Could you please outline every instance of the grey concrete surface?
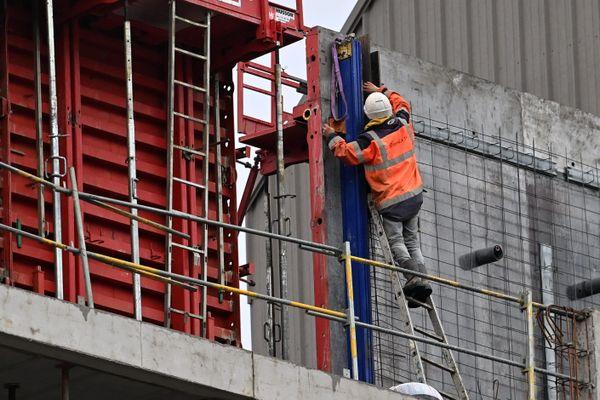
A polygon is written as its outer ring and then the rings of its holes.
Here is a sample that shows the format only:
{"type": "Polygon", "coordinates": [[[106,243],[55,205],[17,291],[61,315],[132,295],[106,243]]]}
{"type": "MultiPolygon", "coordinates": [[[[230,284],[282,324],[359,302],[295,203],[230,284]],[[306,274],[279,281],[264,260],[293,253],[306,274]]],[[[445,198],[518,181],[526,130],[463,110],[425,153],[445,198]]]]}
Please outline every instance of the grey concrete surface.
{"type": "MultiPolygon", "coordinates": [[[[571,163],[581,161],[592,166],[600,161],[600,119],[593,115],[494,84],[488,81],[386,49],[374,47],[380,53],[380,76],[387,87],[398,91],[412,103],[414,120],[430,119],[458,126],[464,135],[476,135],[493,142],[510,140],[544,150],[551,146],[558,171],[558,176],[544,175],[493,157],[486,157],[445,144],[422,139],[417,140],[417,157],[427,192],[420,218],[422,246],[429,272],[477,286],[497,290],[518,296],[526,289],[532,291],[534,300],[541,300],[539,245],[544,242],[553,248],[553,289],[557,305],[579,308],[600,306],[600,295],[573,302],[566,297],[566,287],[581,280],[598,277],[600,262],[600,192],[565,180],[561,170],[571,163]],[[469,272],[458,268],[457,261],[462,254],[495,244],[504,245],[505,259],[469,272]]],[[[451,343],[474,350],[521,361],[526,349],[524,316],[516,305],[435,284],[434,296],[442,312],[442,319],[451,343]]],[[[523,398],[527,387],[520,369],[456,353],[456,358],[472,398],[494,399],[494,382],[499,381],[499,398],[523,398]]],[[[406,341],[384,335],[374,335],[375,370],[382,387],[415,379],[407,360],[406,341]]],[[[326,227],[329,243],[339,245],[341,241],[339,163],[325,150],[325,174],[327,209],[326,227]]],[[[373,272],[374,320],[384,327],[401,328],[395,309],[393,294],[386,275],[373,272]]],[[[325,118],[329,115],[329,46],[337,33],[322,29],[320,35],[322,109],[325,118]]],[[[330,296],[331,304],[343,306],[344,282],[336,262],[332,260],[329,279],[330,296]]],[[[436,388],[452,392],[449,376],[435,367],[427,365],[428,378],[436,388]]],[[[332,346],[333,355],[338,358],[332,365],[345,366],[345,334],[338,334],[332,346]]],[[[289,188],[298,197],[292,201],[308,204],[310,195],[303,185],[289,188]]],[[[541,332],[536,326],[537,348],[535,364],[545,366],[541,332]]],[[[292,229],[301,237],[310,238],[307,221],[293,221],[292,229]]],[[[423,345],[422,350],[435,360],[440,361],[440,349],[423,345]]],[[[413,314],[416,325],[428,327],[424,313],[418,310],[413,314]]],[[[301,297],[314,290],[310,284],[296,294],[301,297]]],[[[540,399],[544,396],[543,380],[538,380],[540,399]]],[[[307,165],[295,166],[294,175],[302,168],[307,175],[307,165]]],[[[291,261],[290,269],[304,267],[291,261]]],[[[305,332],[292,332],[290,336],[295,337],[305,332]]],[[[248,247],[253,248],[253,239],[249,239],[248,247]]]]}
{"type": "MultiPolygon", "coordinates": [[[[407,398],[398,394],[371,386],[251,353],[241,349],[216,343],[118,315],[86,308],[16,288],[0,285],[0,349],[11,354],[25,352],[32,356],[23,358],[20,363],[44,358],[53,360],[51,368],[55,370],[55,364],[66,362],[86,370],[91,369],[112,376],[178,391],[202,399],[254,399],[258,400],[285,399],[375,399],[390,400],[407,398]]],[[[4,379],[4,371],[16,371],[14,365],[4,366],[0,359],[0,380],[4,379]]],[[[32,369],[25,369],[21,378],[25,379],[32,369]]],[[[11,381],[21,379],[13,375],[11,381]]]]}

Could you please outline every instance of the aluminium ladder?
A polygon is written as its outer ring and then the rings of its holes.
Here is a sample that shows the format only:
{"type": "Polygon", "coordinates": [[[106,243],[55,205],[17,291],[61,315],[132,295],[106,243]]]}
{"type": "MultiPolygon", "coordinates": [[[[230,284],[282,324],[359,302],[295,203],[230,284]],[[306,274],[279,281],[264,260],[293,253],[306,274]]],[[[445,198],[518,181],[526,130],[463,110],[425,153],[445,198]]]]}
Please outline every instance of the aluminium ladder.
{"type": "MultiPolygon", "coordinates": [[[[199,22],[177,15],[176,0],[170,0],[169,5],[168,86],[167,109],[167,184],[166,189],[167,203],[166,207],[168,211],[173,211],[173,184],[185,185],[203,194],[202,215],[208,219],[209,207],[210,130],[210,83],[211,15],[210,11],[206,10],[205,21],[199,22]],[[177,85],[204,95],[204,106],[203,119],[180,112],[175,109],[175,89],[177,85]],[[199,86],[193,83],[181,81],[175,78],[175,67],[176,55],[183,57],[189,57],[203,63],[203,85],[199,86]],[[174,134],[175,118],[181,118],[203,126],[203,136],[201,148],[197,148],[193,142],[182,145],[174,143],[174,134]],[[177,22],[203,30],[204,40],[203,55],[177,46],[176,39],[176,26],[177,22]],[[203,159],[203,172],[201,182],[195,182],[174,176],[173,167],[174,153],[189,160],[194,156],[203,159]]],[[[166,251],[165,262],[166,270],[171,272],[172,266],[172,248],[177,247],[192,252],[195,258],[200,257],[202,261],[201,279],[208,280],[208,225],[203,223],[202,234],[202,244],[196,247],[184,245],[173,241],[170,233],[166,233],[166,251]]],[[[167,285],[165,300],[165,326],[170,327],[172,312],[181,314],[201,320],[203,337],[207,335],[207,286],[202,286],[202,307],[200,315],[188,313],[172,308],[171,304],[172,300],[171,286],[167,285]]],[[[172,228],[172,216],[167,216],[166,226],[172,228]]],[[[221,217],[222,211],[217,216],[221,217]]]]}
{"type": "MultiPolygon", "coordinates": [[[[436,307],[431,296],[423,303],[419,303],[427,312],[433,327],[433,332],[414,326],[408,305],[408,301],[403,292],[400,272],[390,270],[389,275],[397,302],[401,321],[405,332],[414,336],[416,332],[440,342],[448,344],[448,340],[436,307]]],[[[427,383],[427,379],[423,365],[424,362],[450,373],[458,398],[443,392],[444,397],[452,399],[468,400],[469,397],[453,355],[449,349],[442,348],[443,365],[423,356],[414,340],[408,340],[411,363],[419,382],[427,383]]],[[[377,231],[372,233],[380,236],[381,249],[386,263],[395,265],[393,254],[383,227],[381,217],[370,199],[369,206],[371,219],[377,231]]]]}

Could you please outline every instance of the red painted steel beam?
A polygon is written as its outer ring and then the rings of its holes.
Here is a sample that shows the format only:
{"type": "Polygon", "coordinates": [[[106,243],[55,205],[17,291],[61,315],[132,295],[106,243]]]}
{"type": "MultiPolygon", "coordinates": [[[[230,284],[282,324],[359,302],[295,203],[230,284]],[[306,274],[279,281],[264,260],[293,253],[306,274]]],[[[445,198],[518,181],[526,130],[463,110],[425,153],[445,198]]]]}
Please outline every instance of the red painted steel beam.
{"type": "MultiPolygon", "coordinates": [[[[10,149],[11,145],[10,134],[10,108],[9,79],[8,34],[8,26],[9,14],[6,0],[0,0],[0,6],[2,13],[0,13],[0,96],[4,105],[2,116],[0,116],[0,134],[1,152],[0,157],[5,161],[10,161],[10,149]]],[[[11,213],[11,174],[7,171],[2,171],[1,175],[2,179],[2,222],[8,225],[12,224],[11,213]]],[[[2,268],[6,268],[8,277],[6,283],[10,283],[12,266],[12,256],[11,235],[7,232],[2,232],[2,268]]]]}
{"type": "Polygon", "coordinates": [[[237,211],[238,218],[236,221],[236,225],[241,225],[245,216],[256,181],[258,175],[259,169],[257,164],[255,163],[251,168],[248,176],[240,204],[237,211]]]}
{"type": "MultiPolygon", "coordinates": [[[[310,110],[310,116],[307,122],[307,137],[309,160],[309,170],[311,205],[311,224],[312,241],[319,243],[326,243],[325,197],[323,155],[323,142],[321,133],[322,123],[322,118],[320,84],[320,66],[318,28],[312,28],[308,33],[306,42],[307,62],[307,78],[308,92],[306,105],[310,110]]],[[[329,296],[327,261],[325,255],[314,252],[313,258],[314,302],[319,307],[329,308],[328,294],[329,296]]],[[[331,352],[330,329],[329,321],[323,318],[316,318],[315,322],[317,354],[317,367],[324,371],[331,371],[331,352]]]]}
{"type": "MultiPolygon", "coordinates": [[[[56,31],[57,90],[58,98],[58,122],[60,138],[60,154],[67,159],[66,165],[67,169],[73,166],[73,158],[72,105],[73,93],[71,67],[71,35],[70,24],[58,24],[56,31]]],[[[63,253],[64,299],[73,302],[77,302],[76,277],[76,264],[75,255],[71,253],[63,253]]],[[[73,200],[69,195],[61,198],[63,243],[75,243],[74,215],[73,200]]],[[[67,181],[66,177],[62,180],[67,181]]]]}

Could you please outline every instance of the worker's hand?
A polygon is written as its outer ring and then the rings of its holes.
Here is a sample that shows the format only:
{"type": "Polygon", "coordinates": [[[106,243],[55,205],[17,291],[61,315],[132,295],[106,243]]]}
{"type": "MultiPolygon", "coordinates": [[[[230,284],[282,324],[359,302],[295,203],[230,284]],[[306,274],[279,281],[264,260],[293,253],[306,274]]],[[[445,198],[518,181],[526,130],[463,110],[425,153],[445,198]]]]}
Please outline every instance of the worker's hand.
{"type": "Polygon", "coordinates": [[[330,124],[325,123],[322,128],[322,132],[323,136],[327,137],[335,133],[335,129],[329,125],[330,124]]]}
{"type": "Polygon", "coordinates": [[[366,80],[363,84],[363,91],[370,94],[371,93],[377,92],[381,89],[371,82],[367,81],[366,80]]]}

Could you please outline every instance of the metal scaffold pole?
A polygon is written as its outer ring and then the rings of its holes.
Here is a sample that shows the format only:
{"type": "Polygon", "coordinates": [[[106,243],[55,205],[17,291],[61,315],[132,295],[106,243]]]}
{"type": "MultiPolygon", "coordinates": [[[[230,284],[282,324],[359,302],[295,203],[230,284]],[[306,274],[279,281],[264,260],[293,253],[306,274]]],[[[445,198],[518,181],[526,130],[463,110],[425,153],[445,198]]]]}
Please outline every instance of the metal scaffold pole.
{"type": "MultiPolygon", "coordinates": [[[[220,81],[215,78],[214,87],[214,110],[215,114],[214,129],[215,133],[214,137],[215,143],[215,174],[216,186],[217,208],[217,221],[223,221],[223,198],[222,191],[223,187],[222,174],[222,156],[220,128],[220,81]]],[[[226,284],[225,273],[224,232],[223,227],[217,227],[217,240],[219,271],[219,283],[223,285],[226,284]]],[[[219,302],[223,303],[223,292],[219,292],[219,302]]]]}
{"type": "MultiPolygon", "coordinates": [[[[35,73],[34,77],[35,93],[35,118],[36,140],[37,174],[42,179],[44,175],[44,159],[43,136],[43,121],[42,98],[41,65],[40,30],[40,18],[39,1],[35,0],[33,1],[34,17],[33,15],[34,24],[34,47],[35,73]]],[[[37,189],[38,232],[40,236],[45,237],[45,210],[44,193],[45,189],[43,185],[39,185],[37,189]]]]}
{"type": "MultiPolygon", "coordinates": [[[[285,228],[285,199],[286,195],[284,153],[283,118],[282,74],[282,70],[279,58],[279,51],[275,51],[275,88],[276,110],[277,146],[277,211],[278,235],[286,235],[285,228]]],[[[288,298],[288,276],[287,265],[286,242],[278,241],[279,257],[279,269],[280,297],[284,298],[288,298]]],[[[281,355],[284,360],[288,359],[288,340],[289,336],[288,321],[288,314],[286,308],[281,308],[281,317],[280,321],[281,333],[281,355]]]]}
{"type": "MultiPolygon", "coordinates": [[[[209,180],[210,176],[209,172],[210,166],[210,80],[211,68],[210,59],[211,37],[211,12],[207,11],[206,16],[204,40],[204,49],[205,53],[204,68],[204,87],[206,90],[204,100],[204,112],[203,147],[204,151],[203,174],[204,189],[203,192],[203,216],[209,219],[209,180]]],[[[208,280],[208,265],[209,251],[208,244],[209,226],[204,223],[202,236],[203,240],[202,275],[203,279],[208,280]]],[[[208,297],[208,288],[203,286],[202,303],[202,335],[207,338],[208,297]]]]}
{"type": "MultiPolygon", "coordinates": [[[[166,145],[167,149],[166,166],[167,170],[166,183],[166,210],[170,212],[173,208],[173,156],[174,134],[174,93],[175,43],[175,22],[176,2],[172,0],[169,5],[169,22],[168,33],[169,37],[168,46],[168,68],[167,117],[167,130],[166,135],[167,143],[166,145]]],[[[165,239],[165,268],[167,272],[171,272],[172,262],[172,235],[166,232],[165,239]]],[[[164,320],[164,326],[170,327],[171,313],[170,315],[171,301],[171,288],[168,284],[165,289],[164,320]]],[[[168,229],[172,229],[173,220],[171,215],[166,214],[166,225],[168,229]]]]}
{"type": "MultiPolygon", "coordinates": [[[[267,303],[267,312],[266,321],[264,327],[264,336],[268,346],[269,355],[275,358],[276,354],[274,316],[274,303],[267,303]]],[[[273,284],[274,280],[273,275],[273,240],[269,237],[265,242],[266,257],[265,280],[265,288],[268,295],[273,295],[273,284]]],[[[269,187],[269,178],[266,176],[264,186],[264,192],[265,198],[264,202],[265,222],[265,231],[272,233],[271,202],[269,187]]]]}
{"type": "MultiPolygon", "coordinates": [[[[60,174],[61,160],[66,165],[66,160],[60,156],[59,141],[58,116],[57,91],[56,75],[55,52],[53,12],[53,0],[46,0],[47,25],[48,47],[48,58],[49,66],[48,70],[49,80],[50,125],[51,131],[50,137],[51,147],[51,155],[49,159],[52,161],[52,172],[46,174],[52,178],[52,182],[59,187],[64,173],[60,174]]],[[[60,194],[55,188],[52,195],[53,201],[54,235],[55,242],[62,242],[62,226],[60,194]]],[[[63,260],[62,253],[59,249],[55,249],[54,253],[55,263],[56,297],[63,300],[63,260]]]]}
{"type": "Polygon", "coordinates": [[[535,353],[534,319],[533,310],[532,294],[530,290],[526,290],[523,295],[524,304],[523,309],[526,313],[527,331],[527,350],[526,367],[524,370],[527,376],[528,388],[528,400],[535,400],[536,398],[535,353]]]}
{"type": "MultiPolygon", "coordinates": [[[[94,309],[94,303],[92,289],[89,264],[84,232],[83,221],[83,217],[79,195],[75,170],[72,166],[69,171],[71,181],[73,202],[77,235],[80,251],[79,255],[81,259],[84,275],[87,304],[90,308],[94,309]]],[[[139,261],[133,261],[137,263],[139,261]]]]}
{"type": "MultiPolygon", "coordinates": [[[[126,81],[127,121],[127,141],[128,187],[129,202],[137,204],[137,176],[136,155],[135,132],[134,109],[133,84],[132,48],[131,29],[131,25],[128,14],[128,0],[126,0],[124,6],[124,13],[125,17],[124,26],[124,41],[126,81]]],[[[133,273],[133,282],[134,314],[135,320],[142,321],[142,307],[141,278],[139,274],[133,273]]],[[[138,221],[132,218],[130,221],[131,243],[131,261],[135,263],[140,263],[139,236],[139,228],[138,221]]],[[[136,217],[138,213],[136,208],[131,208],[130,213],[136,217]]]]}
{"type": "Polygon", "coordinates": [[[348,308],[347,319],[348,319],[349,335],[351,359],[352,371],[352,378],[355,380],[359,380],[358,365],[357,339],[356,332],[356,322],[354,308],[354,296],[352,272],[352,264],[350,242],[346,241],[344,244],[344,257],[346,284],[348,308]]]}

